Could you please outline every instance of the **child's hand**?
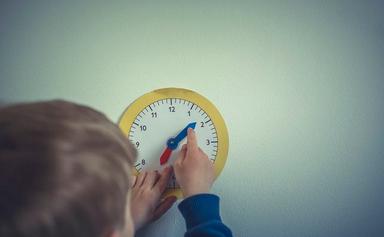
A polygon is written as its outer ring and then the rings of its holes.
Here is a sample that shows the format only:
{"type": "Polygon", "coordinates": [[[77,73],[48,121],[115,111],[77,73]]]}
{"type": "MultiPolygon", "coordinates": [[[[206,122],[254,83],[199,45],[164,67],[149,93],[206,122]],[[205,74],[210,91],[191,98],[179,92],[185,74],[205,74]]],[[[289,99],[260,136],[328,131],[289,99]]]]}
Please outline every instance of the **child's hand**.
{"type": "Polygon", "coordinates": [[[134,176],[135,179],[133,183],[131,194],[131,214],[135,231],[139,229],[150,222],[154,221],[161,217],[173,204],[177,199],[175,196],[168,197],[161,202],[161,196],[164,191],[169,180],[170,176],[172,172],[172,167],[166,167],[160,175],[157,171],[145,172],[140,173],[137,177],[134,176]]]}
{"type": "Polygon", "coordinates": [[[177,159],[174,164],[174,169],[177,180],[182,190],[183,194],[185,198],[196,194],[209,192],[214,180],[214,168],[213,164],[209,159],[207,155],[198,147],[197,141],[195,133],[192,129],[188,129],[187,144],[183,146],[181,150],[177,159]]]}

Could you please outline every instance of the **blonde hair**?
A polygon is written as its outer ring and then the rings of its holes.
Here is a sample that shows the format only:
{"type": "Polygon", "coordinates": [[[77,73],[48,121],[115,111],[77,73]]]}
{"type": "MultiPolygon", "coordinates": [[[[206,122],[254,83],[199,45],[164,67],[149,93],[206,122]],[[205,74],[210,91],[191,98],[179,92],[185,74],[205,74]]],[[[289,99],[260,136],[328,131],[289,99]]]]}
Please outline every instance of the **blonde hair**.
{"type": "Polygon", "coordinates": [[[44,102],[14,105],[0,109],[0,236],[52,236],[59,237],[63,236],[102,237],[124,224],[126,200],[130,181],[130,175],[129,170],[136,158],[136,150],[115,124],[108,120],[106,116],[88,107],[62,101],[44,102]]]}

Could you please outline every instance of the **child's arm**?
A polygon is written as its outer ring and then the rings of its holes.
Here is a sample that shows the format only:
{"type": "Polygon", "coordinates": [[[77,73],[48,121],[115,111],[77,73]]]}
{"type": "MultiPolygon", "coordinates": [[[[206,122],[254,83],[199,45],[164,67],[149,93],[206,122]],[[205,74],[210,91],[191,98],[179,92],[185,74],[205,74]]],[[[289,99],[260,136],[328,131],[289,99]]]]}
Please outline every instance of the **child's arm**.
{"type": "Polygon", "coordinates": [[[214,168],[212,163],[207,156],[198,146],[196,136],[193,130],[189,129],[188,131],[187,144],[182,147],[178,158],[175,162],[174,167],[175,174],[178,182],[186,199],[180,203],[179,208],[186,221],[187,228],[186,237],[200,236],[201,237],[227,237],[232,236],[230,229],[222,223],[219,212],[219,197],[208,193],[214,181],[214,168]]]}
{"type": "Polygon", "coordinates": [[[180,203],[179,208],[186,221],[187,231],[184,237],[191,237],[195,236],[204,237],[202,236],[211,237],[228,237],[232,236],[231,230],[225,225],[223,223],[220,217],[219,210],[219,197],[215,195],[211,194],[200,194],[189,197],[180,203]]]}

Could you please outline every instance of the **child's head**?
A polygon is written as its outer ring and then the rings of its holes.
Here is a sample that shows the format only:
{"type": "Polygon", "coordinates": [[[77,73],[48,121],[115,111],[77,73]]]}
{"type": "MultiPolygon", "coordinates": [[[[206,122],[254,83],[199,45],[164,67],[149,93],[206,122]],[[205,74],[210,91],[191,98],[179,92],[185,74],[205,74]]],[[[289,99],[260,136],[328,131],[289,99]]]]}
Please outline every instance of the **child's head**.
{"type": "Polygon", "coordinates": [[[0,109],[0,236],[13,236],[18,237],[31,236],[53,236],[57,237],[66,236],[98,237],[107,236],[124,227],[128,228],[128,232],[132,231],[129,209],[127,203],[127,195],[130,184],[130,166],[136,158],[136,152],[134,148],[117,127],[102,114],[87,107],[61,101],[14,105],[0,109]]]}

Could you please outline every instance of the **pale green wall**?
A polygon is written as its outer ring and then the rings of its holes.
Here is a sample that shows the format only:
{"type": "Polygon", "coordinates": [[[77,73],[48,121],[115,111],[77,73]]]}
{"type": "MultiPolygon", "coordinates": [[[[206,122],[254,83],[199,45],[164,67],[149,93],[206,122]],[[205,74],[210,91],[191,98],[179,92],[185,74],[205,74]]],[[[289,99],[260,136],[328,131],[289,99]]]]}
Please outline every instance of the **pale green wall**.
{"type": "MultiPolygon", "coordinates": [[[[230,151],[227,164],[213,191],[222,197],[222,216],[237,236],[383,236],[384,201],[384,128],[384,93],[384,4],[377,1],[283,1],[156,1],[152,3],[109,2],[101,4],[65,1],[54,3],[2,1],[0,7],[0,100],[8,102],[63,98],[94,106],[116,121],[126,106],[143,93],[162,87],[184,87],[198,91],[217,105],[226,120],[230,134],[230,151]]],[[[182,236],[185,224],[174,207],[164,218],[141,232],[138,236],[182,236]]]]}

